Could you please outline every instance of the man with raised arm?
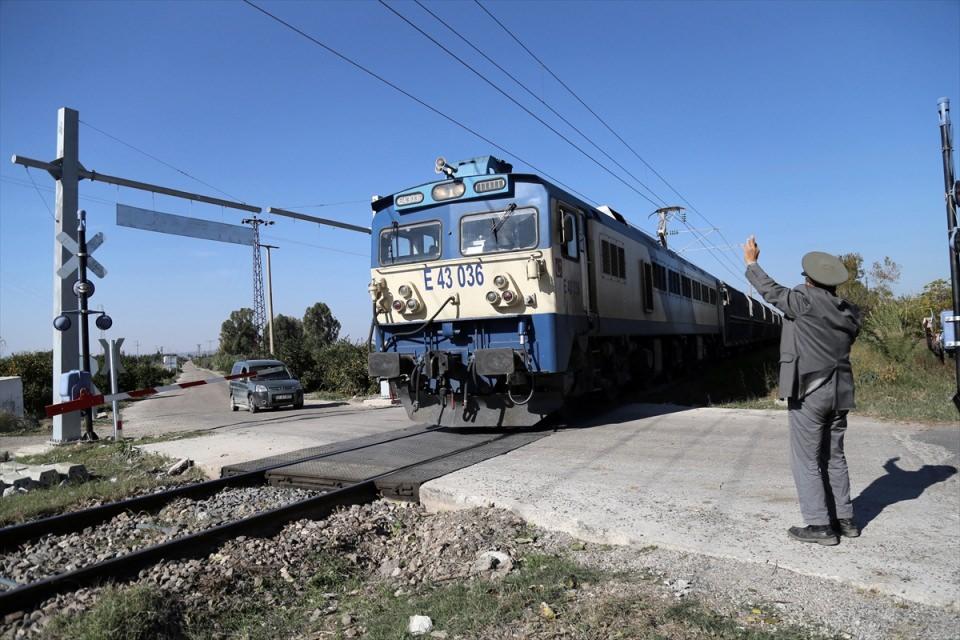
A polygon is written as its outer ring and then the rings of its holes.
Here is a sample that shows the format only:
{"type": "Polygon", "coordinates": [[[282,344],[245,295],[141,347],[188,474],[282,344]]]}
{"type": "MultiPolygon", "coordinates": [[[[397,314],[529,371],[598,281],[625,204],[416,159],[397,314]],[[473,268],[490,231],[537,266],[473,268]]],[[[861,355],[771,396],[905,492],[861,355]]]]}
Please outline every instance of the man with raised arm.
{"type": "Polygon", "coordinates": [[[784,314],[780,347],[779,396],[787,400],[792,471],[797,489],[801,513],[806,526],[789,527],[788,535],[795,540],[830,545],[839,544],[839,535],[856,538],[860,533],[854,521],[844,443],[848,411],[854,408],[854,384],[849,352],[861,328],[861,313],[857,306],[837,296],[836,287],[847,281],[849,274],[838,257],[822,252],[808,252],[802,259],[804,283],[791,289],[780,285],[764,272],[757,262],[760,251],[754,236],[750,236],[743,247],[747,278],[765,300],[784,314]]]}

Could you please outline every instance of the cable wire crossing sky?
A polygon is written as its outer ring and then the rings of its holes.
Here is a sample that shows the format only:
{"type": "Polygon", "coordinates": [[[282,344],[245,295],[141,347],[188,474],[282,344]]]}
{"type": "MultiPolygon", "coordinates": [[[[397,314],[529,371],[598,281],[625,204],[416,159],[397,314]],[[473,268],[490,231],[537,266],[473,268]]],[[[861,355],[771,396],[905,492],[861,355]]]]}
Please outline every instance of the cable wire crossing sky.
{"type": "MultiPolygon", "coordinates": [[[[296,3],[245,0],[241,3],[0,2],[0,155],[55,160],[57,108],[80,111],[80,159],[86,169],[263,207],[291,210],[322,209],[322,217],[369,228],[371,199],[432,180],[437,155],[452,161],[491,154],[515,163],[517,171],[538,173],[594,205],[607,204],[653,236],[656,232],[655,208],[682,205],[689,215],[670,224],[683,236],[670,245],[718,277],[744,288],[739,242],[753,232],[762,243],[764,266],[779,282],[799,282],[798,257],[811,250],[862,254],[867,264],[888,255],[903,267],[897,291],[908,294],[947,274],[936,102],[943,95],[960,104],[960,4],[954,1],[865,3],[643,2],[348,2],[296,3]],[[57,50],[88,63],[58,69],[51,58],[57,50]]],[[[251,306],[250,247],[117,226],[116,205],[177,215],[215,225],[240,225],[244,212],[83,180],[79,189],[89,231],[111,237],[97,255],[108,271],[92,303],[110,310],[115,332],[146,351],[185,352],[216,345],[220,325],[232,310],[251,306]]],[[[50,348],[54,181],[45,171],[5,164],[0,171],[0,346],[3,352],[50,348]]],[[[327,302],[351,339],[364,339],[369,325],[369,236],[268,214],[277,224],[262,231],[262,240],[281,247],[272,257],[274,312],[297,317],[316,301],[327,302]]]]}

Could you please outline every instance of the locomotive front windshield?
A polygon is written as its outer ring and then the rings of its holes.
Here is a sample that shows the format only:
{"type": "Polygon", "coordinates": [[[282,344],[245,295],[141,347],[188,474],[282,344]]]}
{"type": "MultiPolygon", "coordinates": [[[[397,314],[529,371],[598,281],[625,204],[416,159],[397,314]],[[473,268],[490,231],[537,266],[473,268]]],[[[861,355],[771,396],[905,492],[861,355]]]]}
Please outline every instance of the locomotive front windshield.
{"type": "Polygon", "coordinates": [[[537,212],[535,208],[517,208],[513,206],[502,211],[464,216],[461,221],[461,254],[468,255],[511,251],[532,248],[537,245],[537,212]]]}
{"type": "Polygon", "coordinates": [[[440,245],[441,225],[438,221],[409,225],[395,225],[381,231],[380,236],[380,265],[386,265],[439,259],[441,249],[440,245]]]}

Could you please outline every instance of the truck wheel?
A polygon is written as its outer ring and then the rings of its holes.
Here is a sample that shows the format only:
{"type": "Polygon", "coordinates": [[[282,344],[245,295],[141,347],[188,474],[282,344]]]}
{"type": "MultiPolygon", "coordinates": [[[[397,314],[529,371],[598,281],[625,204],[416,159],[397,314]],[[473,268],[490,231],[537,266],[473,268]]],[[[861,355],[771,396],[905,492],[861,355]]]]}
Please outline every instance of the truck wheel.
{"type": "Polygon", "coordinates": [[[248,410],[251,413],[257,413],[259,410],[254,401],[252,395],[248,394],[247,398],[248,410]]]}

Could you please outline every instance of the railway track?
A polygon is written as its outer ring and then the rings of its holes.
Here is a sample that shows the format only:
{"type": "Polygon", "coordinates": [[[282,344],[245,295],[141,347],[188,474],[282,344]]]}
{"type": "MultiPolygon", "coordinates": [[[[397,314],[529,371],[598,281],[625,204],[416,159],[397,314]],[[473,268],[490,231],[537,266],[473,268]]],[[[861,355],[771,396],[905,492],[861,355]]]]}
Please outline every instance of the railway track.
{"type": "MultiPolygon", "coordinates": [[[[121,580],[135,576],[142,570],[163,560],[175,560],[208,555],[225,541],[241,536],[268,536],[276,534],[288,523],[302,519],[323,519],[339,506],[368,503],[379,497],[378,482],[395,475],[439,464],[493,443],[515,436],[518,432],[505,432],[455,449],[394,467],[339,488],[335,488],[303,499],[267,509],[125,553],[121,555],[50,575],[0,593],[0,616],[37,607],[53,596],[110,580],[121,580]]],[[[391,438],[380,439],[266,466],[256,470],[205,482],[0,529],[0,548],[6,553],[43,536],[72,534],[106,522],[123,513],[153,512],[179,499],[203,500],[224,491],[267,484],[267,473],[287,466],[305,463],[426,435],[437,430],[419,427],[391,438]]]]}

